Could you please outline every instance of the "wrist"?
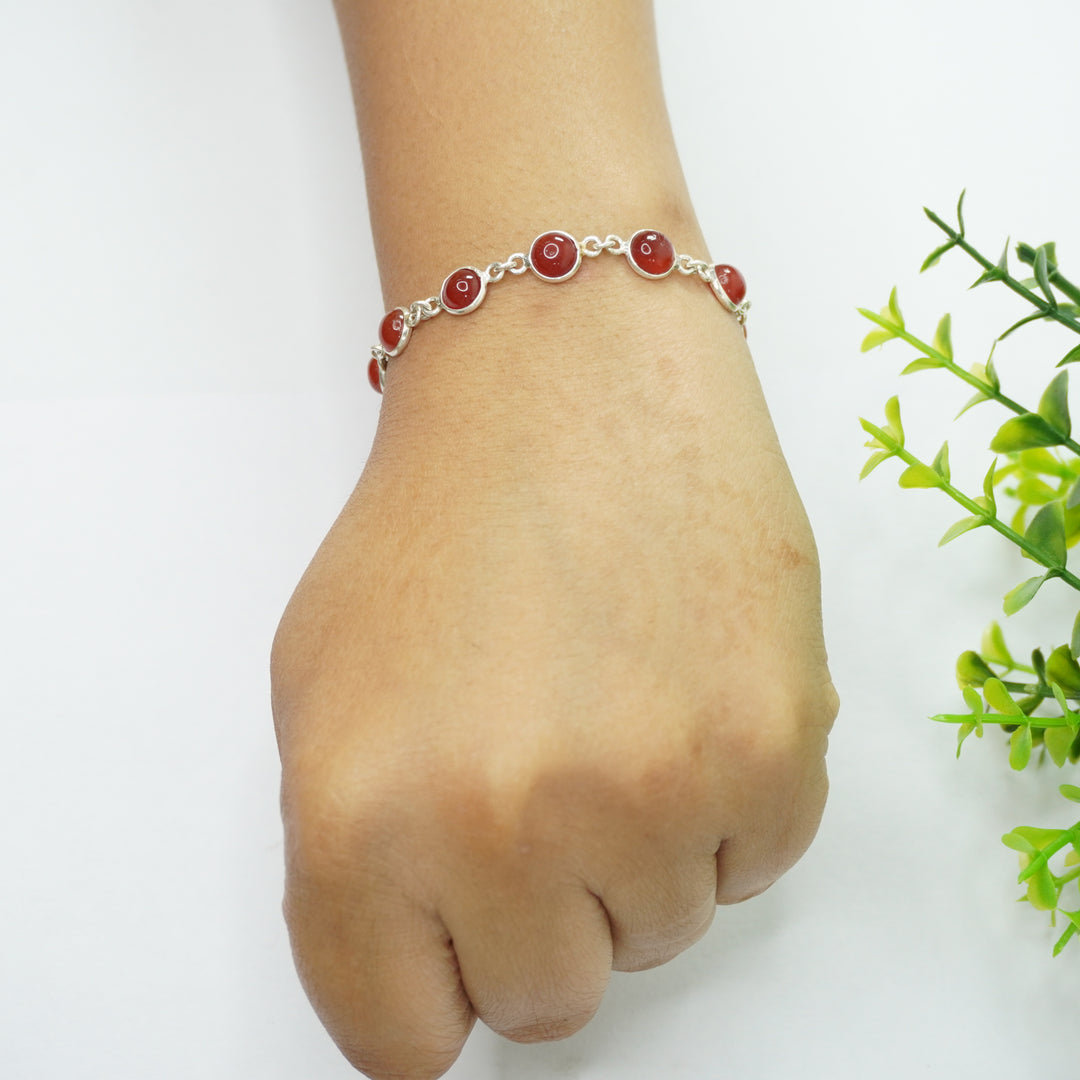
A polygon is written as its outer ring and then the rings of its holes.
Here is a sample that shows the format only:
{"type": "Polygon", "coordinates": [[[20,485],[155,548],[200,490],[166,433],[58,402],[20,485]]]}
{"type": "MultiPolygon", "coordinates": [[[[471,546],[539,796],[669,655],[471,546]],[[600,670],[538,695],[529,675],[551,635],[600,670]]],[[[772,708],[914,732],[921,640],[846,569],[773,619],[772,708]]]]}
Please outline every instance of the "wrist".
{"type": "Polygon", "coordinates": [[[594,451],[601,465],[611,440],[635,439],[642,446],[676,430],[691,437],[695,422],[715,423],[726,414],[730,397],[746,399],[740,388],[756,384],[740,324],[698,276],[672,273],[667,279],[652,282],[634,273],[622,256],[605,255],[585,260],[571,282],[547,283],[529,272],[494,286],[477,309],[462,317],[445,314],[418,326],[403,352],[387,362],[386,392],[371,464],[393,460],[396,476],[443,466],[481,476],[509,461],[531,470],[574,469],[594,451]]]}

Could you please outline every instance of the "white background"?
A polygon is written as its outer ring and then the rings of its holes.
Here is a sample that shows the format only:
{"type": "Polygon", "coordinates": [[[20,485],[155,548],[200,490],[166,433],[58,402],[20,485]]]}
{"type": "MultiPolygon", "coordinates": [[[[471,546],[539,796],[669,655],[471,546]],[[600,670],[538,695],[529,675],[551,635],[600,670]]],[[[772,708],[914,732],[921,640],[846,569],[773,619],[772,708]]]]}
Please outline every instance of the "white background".
{"type": "MultiPolygon", "coordinates": [[[[379,405],[365,383],[364,354],[382,312],[347,83],[329,0],[65,0],[36,4],[0,0],[0,1073],[15,1080],[94,1078],[322,1080],[353,1075],[311,1014],[293,972],[279,910],[282,857],[266,658],[277,614],[362,467],[379,405]]],[[[1080,10],[1072,0],[1017,5],[1003,0],[672,2],[658,11],[670,111],[711,252],[745,270],[754,301],[751,339],[770,406],[822,549],[827,639],[844,705],[830,754],[833,794],[820,837],[806,859],[765,897],[720,913],[706,941],[662,970],[616,978],[596,1021],[565,1044],[513,1047],[478,1029],[452,1078],[879,1078],[1074,1075],[1079,945],[1052,962],[1046,919],[1015,899],[1015,858],[997,840],[1013,824],[1074,821],[1046,773],[1010,774],[998,738],[970,743],[957,764],[952,732],[925,719],[959,704],[951,668],[1030,567],[982,532],[937,552],[935,540],[957,514],[935,493],[898,491],[892,462],[859,487],[860,414],[876,418],[902,384],[910,444],[930,456],[948,432],[960,485],[976,487],[998,415],[977,410],[947,432],[965,389],[934,373],[898,380],[902,345],[861,357],[858,305],[880,307],[896,283],[911,326],[929,335],[943,310],[953,310],[959,359],[983,360],[994,335],[1023,310],[1002,291],[963,292],[975,273],[959,255],[920,279],[916,269],[938,237],[920,211],[924,202],[948,214],[966,184],[970,235],[996,257],[1005,238],[1058,239],[1064,264],[1080,276],[1076,123],[1080,10]]],[[[1000,352],[1006,390],[1029,402],[1067,342],[1051,329],[1000,352]]],[[[1018,651],[1064,640],[1072,614],[1062,585],[1012,622],[1018,651]]]]}

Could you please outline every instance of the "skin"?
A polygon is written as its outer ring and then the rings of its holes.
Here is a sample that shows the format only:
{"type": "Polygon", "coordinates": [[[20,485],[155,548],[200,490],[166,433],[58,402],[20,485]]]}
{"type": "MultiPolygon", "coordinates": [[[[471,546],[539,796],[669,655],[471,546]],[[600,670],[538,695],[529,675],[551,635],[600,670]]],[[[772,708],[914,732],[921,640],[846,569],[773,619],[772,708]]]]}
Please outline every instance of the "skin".
{"type": "MultiPolygon", "coordinates": [[[[824,754],[836,707],[821,632],[818,562],[811,532],[776,440],[740,327],[699,281],[680,276],[649,282],[605,254],[564,285],[508,276],[471,315],[423,323],[389,371],[378,432],[364,474],[293,595],[273,644],[273,705],[282,763],[287,862],[285,912],[300,977],[323,1022],[350,1062],[377,1080],[439,1077],[454,1061],[476,1017],[517,1041],[562,1038],[595,1013],[612,970],[640,970],[669,960],[705,933],[717,907],[761,893],[800,857],[817,830],[827,790],[824,754]]],[[[433,294],[454,267],[505,258],[549,227],[584,235],[660,227],[682,252],[706,253],[682,176],[662,96],[650,5],[642,2],[337,2],[357,107],[376,247],[387,308],[433,294]]]]}

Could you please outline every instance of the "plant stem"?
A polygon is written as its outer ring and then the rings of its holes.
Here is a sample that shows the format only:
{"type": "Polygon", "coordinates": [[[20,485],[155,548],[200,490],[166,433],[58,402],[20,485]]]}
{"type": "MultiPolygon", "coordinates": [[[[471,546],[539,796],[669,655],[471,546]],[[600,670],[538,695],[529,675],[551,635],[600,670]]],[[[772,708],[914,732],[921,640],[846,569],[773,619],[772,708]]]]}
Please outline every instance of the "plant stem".
{"type": "MultiPolygon", "coordinates": [[[[1040,683],[1034,684],[1000,680],[1005,688],[1011,692],[1028,696],[1038,696],[1048,699],[1054,696],[1052,691],[1047,685],[1040,683]]],[[[1080,692],[1071,694],[1065,694],[1066,698],[1072,700],[1080,700],[1080,692]]]]}
{"type": "Polygon", "coordinates": [[[1018,880],[1021,884],[1030,877],[1039,869],[1048,862],[1051,857],[1065,847],[1080,839],[1080,821],[1072,827],[1062,832],[1058,837],[1039,852],[1019,875],[1018,880]]]}
{"type": "MultiPolygon", "coordinates": [[[[1080,304],[1080,287],[1074,284],[1061,273],[1056,264],[1048,263],[1047,269],[1050,282],[1076,303],[1080,304]]],[[[1024,264],[1033,266],[1036,258],[1036,250],[1029,245],[1019,242],[1017,249],[1018,256],[1024,264]]]]}
{"type": "MultiPolygon", "coordinates": [[[[1052,576],[1058,577],[1080,592],[1080,579],[1064,567],[1055,567],[1047,564],[1040,550],[1023,536],[998,519],[996,515],[981,506],[939,475],[936,486],[968,511],[971,515],[980,517],[997,532],[1017,546],[1037,563],[1045,567],[1052,576]]],[[[874,436],[884,448],[908,464],[930,470],[930,466],[915,457],[886,432],[867,421],[863,421],[864,429],[874,436]]]]}
{"type": "MultiPolygon", "coordinates": [[[[1052,728],[1069,726],[1068,722],[1064,716],[1058,717],[1027,717],[1020,715],[998,714],[985,714],[977,718],[983,725],[988,723],[1016,727],[1027,724],[1035,728],[1052,728]]],[[[976,718],[971,713],[966,714],[937,714],[930,719],[936,722],[960,724],[971,722],[976,718]]]]}
{"type": "MultiPolygon", "coordinates": [[[[857,309],[864,317],[911,345],[936,362],[942,367],[985,395],[987,399],[996,401],[1019,416],[1031,412],[977,376],[964,369],[943,353],[878,314],[867,309],[857,309]]],[[[1060,432],[1062,439],[1061,445],[1080,456],[1080,443],[1060,432]]]]}
{"type": "Polygon", "coordinates": [[[992,262],[965,240],[966,239],[933,212],[927,209],[927,217],[945,233],[955,245],[963,250],[986,270],[1016,293],[1042,312],[1045,317],[1054,319],[1080,335],[1080,322],[1028,289],[1008,272],[992,262]]]}
{"type": "Polygon", "coordinates": [[[1056,884],[1059,889],[1073,880],[1080,877],[1080,865],[1060,876],[1056,876],[1056,884]]]}

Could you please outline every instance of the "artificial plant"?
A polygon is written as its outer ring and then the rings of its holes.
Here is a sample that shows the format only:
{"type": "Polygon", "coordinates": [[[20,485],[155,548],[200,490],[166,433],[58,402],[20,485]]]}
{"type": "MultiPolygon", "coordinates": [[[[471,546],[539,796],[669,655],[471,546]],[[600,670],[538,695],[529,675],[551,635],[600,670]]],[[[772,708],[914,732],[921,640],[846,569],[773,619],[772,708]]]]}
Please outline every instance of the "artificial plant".
{"type": "MultiPolygon", "coordinates": [[[[925,271],[955,249],[975,261],[982,270],[972,287],[995,283],[1021,297],[1032,308],[998,336],[987,360],[964,367],[954,359],[950,314],[943,315],[929,343],[908,330],[894,290],[881,312],[858,309],[874,326],[861,345],[864,352],[894,340],[903,341],[917,352],[901,374],[943,369],[975,391],[958,413],[990,401],[1012,414],[999,427],[988,448],[992,452],[980,493],[967,494],[952,482],[947,440],[930,462],[919,457],[907,446],[897,396],[887,401],[883,425],[860,420],[873,452],[860,474],[862,479],[885,461],[896,457],[903,465],[900,487],[938,489],[966,511],[939,540],[941,546],[977,528],[991,528],[1041,569],[1006,592],[1002,607],[1008,616],[1029,604],[1046,582],[1056,578],[1080,593],[1080,579],[1068,566],[1069,549],[1080,539],[1080,443],[1073,439],[1068,399],[1068,365],[1080,361],[1080,288],[1061,274],[1054,243],[1016,246],[1016,258],[1030,270],[1030,277],[1016,278],[1010,268],[1009,243],[996,263],[975,248],[966,235],[961,194],[955,228],[927,208],[926,215],[946,237],[920,268],[925,271]],[[1053,321],[1075,334],[1034,410],[1005,395],[993,358],[997,343],[1034,321],[1053,321]]],[[[1055,632],[1050,649],[1034,648],[1029,665],[1016,659],[997,620],[984,631],[979,648],[965,651],[957,660],[956,675],[967,712],[944,712],[931,719],[958,726],[957,755],[971,733],[981,739],[988,727],[1008,733],[1008,764],[1021,771],[1034,761],[1057,770],[1071,769],[1080,757],[1080,613],[1068,632],[1055,632]]],[[[1019,855],[1023,900],[1050,914],[1052,924],[1064,926],[1053,950],[1056,957],[1080,929],[1080,894],[1072,883],[1080,879],[1080,823],[1059,827],[1018,826],[1001,839],[1019,855]]],[[[1058,786],[1063,798],[1080,804],[1080,786],[1066,782],[1058,786]]]]}

